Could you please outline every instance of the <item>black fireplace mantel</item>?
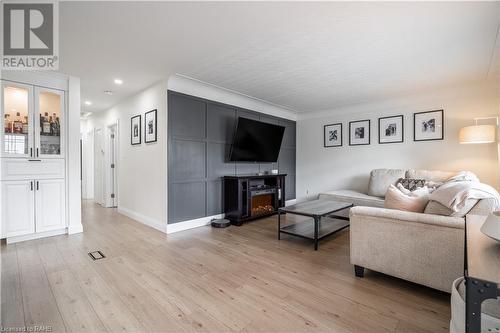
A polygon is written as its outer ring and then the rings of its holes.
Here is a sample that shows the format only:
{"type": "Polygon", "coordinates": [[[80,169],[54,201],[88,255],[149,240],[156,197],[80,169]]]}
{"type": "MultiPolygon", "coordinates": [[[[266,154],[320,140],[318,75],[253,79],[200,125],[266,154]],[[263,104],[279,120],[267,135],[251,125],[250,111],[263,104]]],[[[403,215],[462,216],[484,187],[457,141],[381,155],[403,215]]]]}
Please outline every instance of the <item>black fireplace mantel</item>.
{"type": "Polygon", "coordinates": [[[250,175],[227,176],[223,177],[224,188],[224,209],[225,217],[230,220],[233,225],[242,225],[244,222],[271,215],[276,214],[279,207],[285,207],[285,180],[286,174],[252,174],[250,175]]]}

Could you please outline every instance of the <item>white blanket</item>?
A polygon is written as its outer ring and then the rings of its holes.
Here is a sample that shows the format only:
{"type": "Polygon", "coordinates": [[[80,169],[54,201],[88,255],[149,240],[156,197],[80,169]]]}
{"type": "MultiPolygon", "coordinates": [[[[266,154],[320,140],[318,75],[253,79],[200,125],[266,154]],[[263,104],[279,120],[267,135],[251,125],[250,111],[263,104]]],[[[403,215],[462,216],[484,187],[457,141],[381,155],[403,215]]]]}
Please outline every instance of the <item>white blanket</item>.
{"type": "Polygon", "coordinates": [[[463,208],[467,199],[495,199],[497,208],[500,203],[500,195],[493,187],[476,181],[466,181],[453,177],[451,179],[438,188],[431,194],[430,199],[439,203],[455,212],[456,212],[463,208]]]}

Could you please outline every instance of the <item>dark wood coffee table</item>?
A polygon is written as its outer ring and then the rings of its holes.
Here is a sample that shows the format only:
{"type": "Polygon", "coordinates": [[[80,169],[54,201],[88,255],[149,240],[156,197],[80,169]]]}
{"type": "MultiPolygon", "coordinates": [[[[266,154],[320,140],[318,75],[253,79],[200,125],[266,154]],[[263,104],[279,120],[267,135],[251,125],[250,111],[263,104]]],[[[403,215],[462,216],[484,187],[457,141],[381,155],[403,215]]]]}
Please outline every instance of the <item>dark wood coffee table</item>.
{"type": "Polygon", "coordinates": [[[319,241],[320,240],[337,232],[349,226],[349,218],[344,216],[334,214],[345,209],[353,207],[353,203],[348,203],[330,200],[326,200],[318,199],[280,208],[278,210],[278,239],[280,239],[282,233],[313,240],[314,242],[314,249],[317,250],[319,241]],[[285,213],[299,215],[313,218],[313,224],[309,221],[303,221],[285,226],[281,228],[281,214],[285,213]]]}

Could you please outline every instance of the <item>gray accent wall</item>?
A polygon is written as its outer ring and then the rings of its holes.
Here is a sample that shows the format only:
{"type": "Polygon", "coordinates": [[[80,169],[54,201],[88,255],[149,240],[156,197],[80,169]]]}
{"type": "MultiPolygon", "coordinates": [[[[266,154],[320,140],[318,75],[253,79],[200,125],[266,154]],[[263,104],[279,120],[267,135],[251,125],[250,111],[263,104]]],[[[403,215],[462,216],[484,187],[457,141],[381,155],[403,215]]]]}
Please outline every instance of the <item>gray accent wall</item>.
{"type": "Polygon", "coordinates": [[[170,224],[223,213],[222,181],[221,177],[228,175],[255,174],[275,169],[287,174],[285,183],[286,189],[285,200],[295,199],[296,149],[296,125],[295,121],[274,117],[269,115],[172,91],[168,91],[168,223],[170,224]],[[241,163],[227,162],[237,120],[239,116],[280,125],[286,127],[278,161],[274,163],[241,163]]]}

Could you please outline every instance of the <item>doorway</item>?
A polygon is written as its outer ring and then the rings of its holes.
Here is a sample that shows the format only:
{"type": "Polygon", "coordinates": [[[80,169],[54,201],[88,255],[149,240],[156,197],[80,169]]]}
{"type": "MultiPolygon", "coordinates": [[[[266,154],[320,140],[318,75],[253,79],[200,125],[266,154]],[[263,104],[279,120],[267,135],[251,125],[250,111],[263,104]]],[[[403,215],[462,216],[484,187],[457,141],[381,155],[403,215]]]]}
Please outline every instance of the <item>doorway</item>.
{"type": "Polygon", "coordinates": [[[109,147],[108,151],[107,176],[106,207],[118,207],[118,182],[117,167],[118,157],[117,159],[118,151],[118,128],[117,124],[113,124],[108,126],[107,137],[107,147],[109,147]]]}

